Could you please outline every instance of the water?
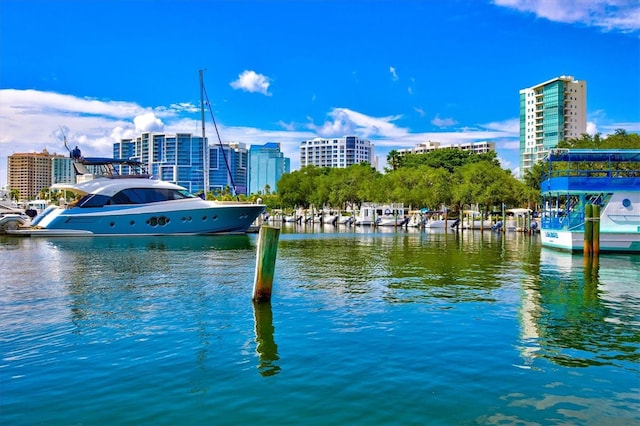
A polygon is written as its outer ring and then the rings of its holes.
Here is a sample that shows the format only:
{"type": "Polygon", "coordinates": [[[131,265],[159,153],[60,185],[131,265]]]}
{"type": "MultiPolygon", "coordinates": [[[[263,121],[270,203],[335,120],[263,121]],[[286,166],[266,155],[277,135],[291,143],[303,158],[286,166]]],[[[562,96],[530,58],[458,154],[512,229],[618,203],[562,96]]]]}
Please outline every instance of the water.
{"type": "Polygon", "coordinates": [[[202,424],[336,425],[340,424],[397,425],[451,424],[545,425],[550,424],[621,425],[640,424],[640,256],[602,255],[599,266],[584,265],[583,257],[541,249],[537,239],[518,234],[468,233],[373,230],[310,232],[289,225],[280,236],[272,303],[255,307],[251,301],[257,235],[201,237],[17,239],[0,236],[0,421],[3,425],[202,424]]]}

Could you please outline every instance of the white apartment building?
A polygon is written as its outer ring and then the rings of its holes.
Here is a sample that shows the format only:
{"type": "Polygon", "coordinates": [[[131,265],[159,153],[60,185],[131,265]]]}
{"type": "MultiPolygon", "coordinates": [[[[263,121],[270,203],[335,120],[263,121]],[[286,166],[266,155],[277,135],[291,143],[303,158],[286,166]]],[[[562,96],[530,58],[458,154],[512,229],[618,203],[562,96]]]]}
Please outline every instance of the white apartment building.
{"type": "Polygon", "coordinates": [[[433,141],[428,141],[423,143],[417,144],[414,148],[408,149],[401,149],[397,150],[399,155],[410,154],[424,154],[439,149],[457,149],[474,153],[484,153],[494,151],[496,146],[494,142],[483,141],[479,142],[470,142],[454,144],[443,145],[439,142],[433,141]]]}
{"type": "Polygon", "coordinates": [[[575,138],[580,138],[586,131],[586,81],[579,81],[570,76],[561,76],[520,91],[520,175],[524,176],[525,171],[529,169],[544,157],[549,150],[556,147],[560,141],[575,138]]]}
{"type": "Polygon", "coordinates": [[[300,167],[312,165],[319,167],[326,167],[345,168],[358,163],[366,162],[375,167],[377,166],[374,156],[374,145],[368,140],[361,139],[356,136],[345,136],[341,138],[326,139],[317,138],[300,142],[300,167]]]}

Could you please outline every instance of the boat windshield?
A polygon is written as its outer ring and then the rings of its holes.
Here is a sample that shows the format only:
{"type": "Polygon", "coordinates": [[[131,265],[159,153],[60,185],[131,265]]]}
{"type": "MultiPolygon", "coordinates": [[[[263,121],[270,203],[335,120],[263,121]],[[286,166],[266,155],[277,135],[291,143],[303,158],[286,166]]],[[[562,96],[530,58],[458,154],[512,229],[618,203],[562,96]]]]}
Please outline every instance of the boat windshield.
{"type": "Polygon", "coordinates": [[[129,188],[121,191],[110,197],[97,194],[89,194],[84,197],[78,202],[77,206],[82,208],[99,207],[107,205],[120,205],[143,204],[184,199],[189,198],[195,198],[195,196],[186,190],[182,190],[161,188],[129,188]]]}

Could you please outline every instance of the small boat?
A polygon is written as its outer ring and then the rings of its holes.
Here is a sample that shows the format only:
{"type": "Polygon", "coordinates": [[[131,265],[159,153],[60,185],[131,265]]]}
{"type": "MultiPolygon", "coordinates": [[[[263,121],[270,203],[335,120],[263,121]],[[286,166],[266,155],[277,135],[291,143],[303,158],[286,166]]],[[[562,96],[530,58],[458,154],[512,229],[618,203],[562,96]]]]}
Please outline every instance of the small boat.
{"type": "Polygon", "coordinates": [[[539,225],[535,218],[533,218],[533,210],[526,208],[513,208],[506,210],[506,230],[511,231],[520,232],[535,231],[539,230],[539,225]]]}
{"type": "Polygon", "coordinates": [[[570,251],[584,251],[585,223],[589,219],[599,221],[599,251],[604,252],[627,252],[640,253],[640,150],[614,150],[554,149],[549,152],[544,163],[546,171],[540,186],[542,195],[541,242],[543,246],[570,251]],[[587,205],[597,205],[600,209],[600,217],[587,218],[587,205]]]}
{"type": "Polygon", "coordinates": [[[463,229],[467,229],[478,230],[483,229],[487,230],[491,229],[493,224],[491,219],[483,218],[483,214],[476,210],[464,210],[463,215],[461,220],[461,224],[463,229]]]}
{"type": "Polygon", "coordinates": [[[402,204],[393,204],[377,205],[373,203],[363,203],[355,218],[355,224],[363,226],[404,226],[408,223],[410,218],[405,216],[405,210],[402,204]]]}
{"type": "Polygon", "coordinates": [[[6,234],[7,230],[17,229],[19,227],[29,226],[32,218],[23,210],[14,205],[10,205],[0,201],[0,234],[6,234]]]}
{"type": "Polygon", "coordinates": [[[102,236],[125,235],[192,235],[246,232],[265,209],[265,205],[236,202],[207,201],[188,192],[184,187],[168,182],[152,179],[145,173],[117,174],[122,167],[132,171],[142,168],[138,161],[124,159],[78,158],[74,162],[77,172],[92,169],[108,170],[102,174],[82,173],[76,184],[54,184],[50,190],[68,191],[76,194],[76,201],[66,204],[52,205],[34,218],[28,226],[7,229],[6,234],[26,236],[102,236]]]}

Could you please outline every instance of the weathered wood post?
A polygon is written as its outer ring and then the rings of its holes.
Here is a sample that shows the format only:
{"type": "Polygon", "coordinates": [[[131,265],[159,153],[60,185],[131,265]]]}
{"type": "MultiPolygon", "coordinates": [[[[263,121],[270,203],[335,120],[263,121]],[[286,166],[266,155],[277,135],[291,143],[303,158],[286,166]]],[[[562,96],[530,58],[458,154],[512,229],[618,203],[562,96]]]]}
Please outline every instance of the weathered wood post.
{"type": "Polygon", "coordinates": [[[583,252],[585,257],[592,255],[593,243],[593,220],[592,222],[593,213],[592,204],[585,204],[584,231],[584,237],[583,252]]]}
{"type": "Polygon", "coordinates": [[[271,302],[272,286],[275,269],[275,265],[280,228],[266,226],[262,226],[259,233],[254,284],[252,300],[255,302],[271,302]]]}
{"type": "Polygon", "coordinates": [[[507,223],[506,218],[505,204],[503,203],[501,203],[502,207],[502,227],[501,232],[504,233],[506,232],[507,223]]]}
{"type": "Polygon", "coordinates": [[[592,224],[592,253],[597,256],[599,253],[600,226],[600,206],[595,204],[592,207],[592,220],[591,218],[592,224]]]}

